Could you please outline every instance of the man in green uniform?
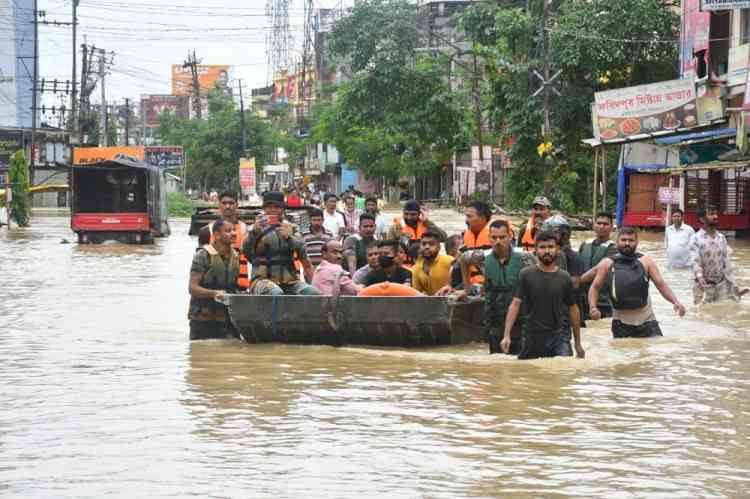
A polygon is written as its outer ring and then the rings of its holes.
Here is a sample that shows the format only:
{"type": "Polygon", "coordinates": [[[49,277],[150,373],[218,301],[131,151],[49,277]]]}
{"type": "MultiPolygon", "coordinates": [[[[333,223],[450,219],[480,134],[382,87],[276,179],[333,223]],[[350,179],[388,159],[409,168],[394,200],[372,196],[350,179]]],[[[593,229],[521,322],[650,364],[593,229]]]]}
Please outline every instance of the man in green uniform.
{"type": "Polygon", "coordinates": [[[212,224],[213,243],[206,244],[195,253],[192,261],[189,284],[190,302],[188,317],[190,321],[190,340],[234,337],[239,336],[229,320],[226,307],[219,302],[226,292],[234,292],[237,288],[237,280],[240,270],[239,254],[231,247],[234,236],[234,224],[222,219],[212,224]]]}
{"type": "MultiPolygon", "coordinates": [[[[460,266],[465,290],[471,290],[470,266],[482,267],[484,276],[483,291],[485,308],[484,313],[488,332],[489,348],[490,354],[502,353],[500,345],[505,327],[505,317],[516,290],[520,273],[524,265],[522,254],[513,250],[512,243],[511,228],[506,220],[496,220],[489,225],[489,238],[493,245],[491,250],[471,250],[464,252],[460,259],[460,266]]],[[[514,325],[511,335],[511,341],[508,353],[516,355],[520,352],[523,326],[523,319],[519,318],[514,325]]],[[[465,299],[469,294],[463,290],[458,299],[465,299]]]]}
{"type": "MultiPolygon", "coordinates": [[[[599,212],[595,218],[594,229],[596,238],[583,242],[579,249],[579,256],[582,260],[584,273],[581,279],[584,302],[583,307],[584,319],[590,319],[588,299],[588,293],[596,272],[595,267],[605,258],[612,258],[617,252],[617,245],[610,239],[613,226],[613,218],[611,213],[605,212],[599,212]]],[[[596,307],[600,310],[602,317],[612,317],[612,307],[608,289],[603,288],[599,295],[599,301],[596,307]]]]}

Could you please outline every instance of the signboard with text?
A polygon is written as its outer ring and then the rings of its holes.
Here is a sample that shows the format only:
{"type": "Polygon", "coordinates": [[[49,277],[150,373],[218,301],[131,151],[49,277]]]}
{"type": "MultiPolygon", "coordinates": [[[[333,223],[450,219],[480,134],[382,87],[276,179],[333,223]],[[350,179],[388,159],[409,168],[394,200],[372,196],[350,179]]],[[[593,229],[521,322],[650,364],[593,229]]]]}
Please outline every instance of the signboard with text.
{"type": "Polygon", "coordinates": [[[144,156],[147,163],[164,169],[175,168],[181,168],[183,165],[183,148],[180,146],[146,146],[144,149],[144,156]]]}
{"type": "MultiPolygon", "coordinates": [[[[207,93],[217,85],[225,92],[231,93],[229,89],[230,73],[232,69],[230,65],[205,65],[197,64],[198,80],[201,93],[207,93]]],[[[179,96],[191,95],[193,91],[192,68],[181,65],[172,65],[171,69],[172,73],[172,95],[179,96]]]]}
{"type": "Polygon", "coordinates": [[[744,85],[746,83],[748,70],[748,57],[750,54],[750,44],[745,44],[729,49],[728,62],[727,85],[730,86],[744,85]]]}
{"type": "Polygon", "coordinates": [[[625,88],[596,93],[593,112],[594,128],[600,140],[610,140],[648,133],[697,126],[696,97],[695,85],[693,79],[683,79],[625,88]]]}
{"type": "Polygon", "coordinates": [[[75,148],[73,154],[73,164],[80,165],[93,164],[106,161],[111,161],[117,159],[123,159],[133,161],[144,161],[144,148],[135,146],[120,146],[118,147],[101,147],[75,148]]]}
{"type": "Polygon", "coordinates": [[[239,181],[243,194],[252,194],[256,192],[256,178],[255,157],[247,159],[243,158],[240,159],[239,172],[239,181]]]}
{"type": "Polygon", "coordinates": [[[680,203],[680,195],[681,191],[679,187],[659,187],[658,192],[658,199],[661,204],[671,204],[676,205],[680,203]]]}
{"type": "Polygon", "coordinates": [[[724,10],[741,9],[750,8],[750,0],[701,0],[700,5],[702,11],[715,11],[724,10]]]}

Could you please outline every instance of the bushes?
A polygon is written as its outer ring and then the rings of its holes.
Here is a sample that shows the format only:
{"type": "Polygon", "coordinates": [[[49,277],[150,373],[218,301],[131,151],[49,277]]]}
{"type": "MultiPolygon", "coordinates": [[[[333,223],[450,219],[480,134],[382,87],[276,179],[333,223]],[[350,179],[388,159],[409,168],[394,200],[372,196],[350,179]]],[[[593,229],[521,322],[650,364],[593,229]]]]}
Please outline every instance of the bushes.
{"type": "Polygon", "coordinates": [[[12,219],[21,227],[27,227],[29,224],[30,208],[29,195],[29,179],[28,166],[25,159],[25,155],[23,151],[19,150],[11,157],[9,172],[9,180],[12,185],[11,214],[12,219]]]}
{"type": "Polygon", "coordinates": [[[169,217],[187,218],[193,215],[195,206],[193,201],[185,196],[185,194],[181,192],[173,192],[168,195],[168,199],[169,217]]]}

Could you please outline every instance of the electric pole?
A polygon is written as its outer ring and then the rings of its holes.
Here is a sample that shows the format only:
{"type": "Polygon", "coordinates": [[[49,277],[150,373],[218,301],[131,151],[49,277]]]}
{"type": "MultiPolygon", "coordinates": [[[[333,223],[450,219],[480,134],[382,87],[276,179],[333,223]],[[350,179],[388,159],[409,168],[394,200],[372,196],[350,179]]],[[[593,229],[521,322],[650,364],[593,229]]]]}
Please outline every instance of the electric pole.
{"type": "Polygon", "coordinates": [[[108,146],[108,142],[106,125],[107,111],[105,87],[105,51],[100,48],[99,69],[99,76],[101,89],[100,120],[99,147],[108,146]]]}
{"type": "Polygon", "coordinates": [[[239,79],[239,86],[240,108],[241,130],[241,157],[245,157],[246,147],[246,131],[245,116],[244,107],[243,90],[242,86],[243,84],[243,80],[239,79]]]}
{"type": "Polygon", "coordinates": [[[76,82],[77,74],[77,8],[80,0],[72,0],[72,83],[71,106],[72,119],[71,120],[71,138],[74,139],[74,144],[79,142],[77,135],[78,131],[77,95],[77,86],[76,82]]]}
{"type": "Polygon", "coordinates": [[[36,137],[38,104],[37,95],[38,67],[38,54],[39,50],[38,41],[38,28],[39,20],[38,1],[34,0],[33,5],[33,10],[34,24],[33,31],[34,35],[33,62],[32,114],[32,123],[31,144],[29,164],[29,177],[30,185],[34,185],[35,162],[36,148],[36,137]]]}
{"type": "Polygon", "coordinates": [[[129,103],[130,99],[125,97],[125,108],[126,112],[125,117],[125,146],[129,146],[129,138],[130,118],[130,107],[129,103]]]}
{"type": "MultiPolygon", "coordinates": [[[[550,80],[550,49],[548,25],[550,4],[550,0],[544,0],[543,6],[542,21],[543,46],[544,54],[543,76],[545,84],[550,80]]],[[[543,99],[544,121],[543,135],[545,142],[548,142],[551,134],[550,111],[550,100],[549,91],[545,91],[543,99]]]]}
{"type": "Polygon", "coordinates": [[[192,96],[194,112],[195,112],[198,119],[202,119],[202,114],[200,92],[200,85],[198,75],[198,64],[202,61],[198,61],[196,57],[195,51],[194,49],[192,55],[188,52],[188,58],[183,64],[183,68],[191,68],[192,84],[192,96]]]}

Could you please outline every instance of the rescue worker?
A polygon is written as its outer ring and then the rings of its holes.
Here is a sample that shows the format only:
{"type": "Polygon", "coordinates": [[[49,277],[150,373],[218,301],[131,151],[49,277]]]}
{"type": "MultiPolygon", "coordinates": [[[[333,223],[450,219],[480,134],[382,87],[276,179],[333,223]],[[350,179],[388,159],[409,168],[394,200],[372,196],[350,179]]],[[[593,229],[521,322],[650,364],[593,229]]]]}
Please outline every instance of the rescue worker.
{"type": "Polygon", "coordinates": [[[454,259],[450,255],[440,254],[441,245],[438,234],[428,231],[422,235],[420,243],[420,255],[412,269],[412,276],[413,288],[425,295],[432,296],[436,295],[441,289],[449,283],[452,264],[454,259]]]}
{"type": "Polygon", "coordinates": [[[517,246],[523,248],[524,251],[531,252],[535,250],[535,235],[542,225],[551,215],[551,203],[545,196],[537,196],[532,203],[532,213],[530,218],[527,223],[521,226],[518,236],[517,246]]]}
{"type": "MultiPolygon", "coordinates": [[[[247,235],[247,225],[239,219],[238,212],[238,198],[236,194],[229,191],[225,191],[219,196],[220,206],[221,218],[228,221],[234,225],[234,239],[232,243],[233,248],[240,254],[240,271],[237,280],[237,284],[240,291],[247,291],[250,285],[248,269],[248,260],[241,252],[242,244],[247,235]]],[[[213,243],[213,233],[211,241],[213,243]]]]}
{"type": "Polygon", "coordinates": [[[658,290],[666,300],[673,304],[675,312],[681,317],[685,315],[685,309],[664,280],[655,262],[648,256],[637,253],[638,233],[634,228],[626,227],[619,230],[617,242],[617,255],[603,259],[596,268],[596,275],[589,291],[590,316],[594,320],[600,320],[602,315],[597,306],[599,299],[599,292],[605,285],[609,287],[613,311],[613,319],[611,327],[614,338],[637,337],[641,338],[663,336],[653,311],[649,293],[649,282],[653,281],[658,290]]]}
{"type": "Polygon", "coordinates": [[[240,271],[239,254],[233,249],[234,225],[221,218],[212,225],[213,242],[207,244],[194,254],[190,272],[189,286],[190,302],[188,314],[190,326],[190,340],[235,337],[239,336],[229,319],[226,307],[220,301],[226,292],[235,292],[237,288],[237,277],[240,271]]]}
{"type": "Polygon", "coordinates": [[[523,332],[521,348],[518,359],[531,359],[543,357],[573,356],[567,329],[572,326],[574,345],[577,357],[584,358],[585,352],[581,344],[580,329],[580,315],[572,280],[567,272],[558,268],[556,258],[559,248],[558,242],[553,233],[541,230],[536,235],[536,245],[535,250],[539,261],[536,265],[525,268],[520,272],[518,284],[505,319],[505,327],[501,346],[502,352],[509,353],[512,342],[512,334],[522,306],[526,312],[526,324],[523,332]]]}
{"type": "Polygon", "coordinates": [[[264,214],[257,217],[256,221],[250,229],[242,247],[243,252],[252,264],[252,284],[248,292],[258,295],[279,295],[284,294],[307,295],[315,295],[319,294],[315,288],[300,279],[298,265],[302,267],[307,280],[312,281],[313,267],[306,253],[304,242],[294,225],[283,219],[284,209],[284,195],[280,192],[265,192],[263,198],[264,214]]]}
{"type": "MultiPolygon", "coordinates": [[[[613,257],[617,251],[616,244],[610,239],[613,226],[613,217],[611,213],[605,212],[599,212],[596,216],[594,224],[594,230],[596,237],[581,244],[579,248],[579,256],[582,262],[584,274],[581,278],[583,298],[584,302],[583,311],[585,319],[590,319],[588,297],[590,286],[596,274],[596,266],[606,257],[613,257]]],[[[600,292],[597,307],[604,318],[612,317],[612,308],[609,296],[609,290],[605,287],[600,292]]]]}
{"type": "MultiPolygon", "coordinates": [[[[469,250],[462,254],[459,260],[465,288],[457,298],[461,302],[468,297],[471,286],[470,266],[481,266],[484,270],[483,294],[484,300],[484,315],[487,328],[490,354],[502,353],[500,345],[505,329],[505,318],[518,284],[520,273],[525,263],[519,250],[514,252],[512,233],[509,222],[503,220],[494,220],[489,227],[489,238],[493,245],[491,251],[483,250],[469,250]]],[[[508,353],[516,355],[520,352],[524,319],[519,316],[511,331],[511,339],[508,353]]]]}
{"type": "Polygon", "coordinates": [[[730,299],[737,301],[749,291],[747,288],[741,289],[736,285],[731,260],[732,251],[728,244],[725,236],[717,230],[719,219],[719,212],[714,206],[699,210],[698,214],[703,226],[693,238],[690,249],[694,276],[693,296],[695,305],[730,299]]]}
{"type": "Polygon", "coordinates": [[[376,220],[372,214],[365,213],[360,215],[358,223],[359,233],[349,236],[345,241],[343,246],[344,256],[344,266],[353,276],[359,268],[367,265],[367,254],[366,249],[370,242],[375,240],[376,220]]]}
{"type": "MultiPolygon", "coordinates": [[[[462,253],[468,250],[489,250],[493,246],[489,236],[490,232],[489,226],[492,213],[490,207],[486,203],[479,201],[472,201],[465,207],[465,218],[467,229],[463,232],[462,237],[463,243],[459,251],[462,253]]],[[[470,281],[472,285],[480,285],[483,281],[483,277],[481,268],[473,264],[469,269],[471,278],[470,281]]]]}
{"type": "MultiPolygon", "coordinates": [[[[421,239],[422,235],[429,230],[440,235],[440,242],[444,242],[447,237],[446,233],[431,221],[427,219],[426,215],[423,211],[420,203],[415,200],[410,200],[405,203],[402,211],[403,218],[394,218],[393,224],[388,231],[387,240],[396,240],[403,241],[408,245],[410,249],[407,253],[418,254],[418,243],[421,239]],[[411,251],[411,247],[415,247],[415,251],[411,251]]],[[[403,263],[413,264],[413,260],[403,263]]]]}

